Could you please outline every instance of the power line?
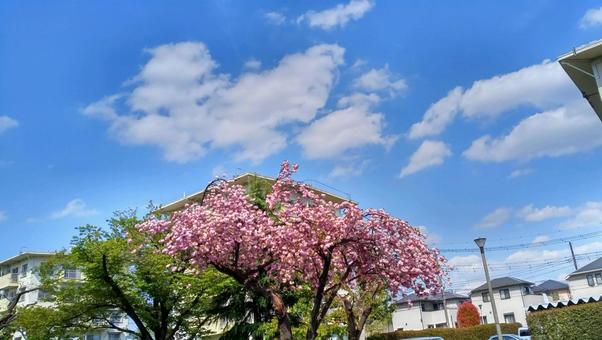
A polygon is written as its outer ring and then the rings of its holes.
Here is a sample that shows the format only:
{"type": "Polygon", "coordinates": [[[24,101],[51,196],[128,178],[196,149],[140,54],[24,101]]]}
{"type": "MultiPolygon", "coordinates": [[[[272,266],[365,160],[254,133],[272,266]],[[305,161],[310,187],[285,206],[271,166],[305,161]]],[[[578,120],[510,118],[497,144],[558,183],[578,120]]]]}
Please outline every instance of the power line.
{"type": "MultiPolygon", "coordinates": [[[[562,244],[571,241],[589,239],[602,236],[602,231],[589,233],[553,239],[545,241],[526,243],[522,243],[505,245],[499,246],[487,247],[487,252],[494,251],[503,251],[520,249],[529,248],[533,248],[554,245],[562,244]]],[[[475,247],[473,248],[448,248],[438,249],[443,253],[478,253],[479,249],[475,247]]]]}

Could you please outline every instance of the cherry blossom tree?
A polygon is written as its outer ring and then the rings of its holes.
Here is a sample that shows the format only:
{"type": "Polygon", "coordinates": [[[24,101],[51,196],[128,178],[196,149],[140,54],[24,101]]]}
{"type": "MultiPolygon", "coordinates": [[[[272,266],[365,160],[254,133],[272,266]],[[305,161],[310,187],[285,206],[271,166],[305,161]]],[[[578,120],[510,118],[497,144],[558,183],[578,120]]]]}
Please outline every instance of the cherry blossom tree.
{"type": "Polygon", "coordinates": [[[320,325],[341,288],[353,285],[360,281],[376,283],[394,293],[409,288],[419,294],[427,294],[439,289],[440,268],[436,261],[444,261],[435,250],[429,249],[421,232],[404,221],[378,209],[360,209],[355,203],[348,201],[337,203],[327,200],[326,196],[291,178],[298,168],[284,161],[279,175],[266,199],[267,205],[260,207],[250,199],[244,187],[230,182],[220,181],[208,186],[202,201],[173,214],[170,219],[149,219],[138,226],[141,231],[156,235],[161,234],[165,253],[188,262],[199,271],[212,267],[236,280],[250,291],[266,298],[271,304],[278,322],[280,339],[292,338],[289,314],[282,298],[282,291],[309,285],[313,294],[311,311],[309,316],[306,339],[315,339],[320,325]]]}

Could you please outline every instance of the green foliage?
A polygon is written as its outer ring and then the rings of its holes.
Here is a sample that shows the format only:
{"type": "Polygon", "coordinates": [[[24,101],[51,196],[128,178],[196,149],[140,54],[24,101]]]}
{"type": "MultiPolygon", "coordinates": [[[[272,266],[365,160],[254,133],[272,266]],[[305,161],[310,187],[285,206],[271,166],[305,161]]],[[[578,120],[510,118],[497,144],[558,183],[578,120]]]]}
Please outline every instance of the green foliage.
{"type": "Polygon", "coordinates": [[[159,247],[159,241],[139,234],[134,226],[139,222],[133,212],[117,213],[109,222],[109,231],[90,225],[80,227],[69,251],[62,251],[41,266],[39,270],[42,280],[42,289],[49,293],[53,308],[45,308],[41,306],[27,310],[17,321],[19,328],[30,334],[40,334],[39,340],[64,334],[81,334],[86,331],[102,328],[117,328],[109,321],[114,313],[126,313],[136,324],[141,339],[170,339],[184,332],[189,335],[202,335],[205,331],[205,326],[214,319],[206,313],[207,306],[211,306],[211,300],[218,292],[237,284],[217,271],[208,270],[199,275],[192,275],[184,258],[174,265],[173,258],[156,252],[159,247]],[[82,279],[66,279],[64,275],[65,269],[81,269],[82,279]],[[55,333],[54,329],[60,329],[60,333],[55,333]]]}
{"type": "MultiPolygon", "coordinates": [[[[438,328],[415,331],[399,331],[373,335],[368,337],[369,340],[395,340],[414,337],[439,336],[442,337],[446,340],[488,340],[489,337],[496,334],[495,324],[489,324],[463,328],[438,328]]],[[[516,334],[521,324],[516,323],[512,324],[501,324],[502,333],[516,334]]]]}
{"type": "Polygon", "coordinates": [[[601,339],[602,335],[602,302],[598,302],[572,306],[556,309],[533,312],[528,315],[528,323],[532,335],[532,339],[537,340],[543,339],[548,340],[575,339],[590,340],[601,339]]]}

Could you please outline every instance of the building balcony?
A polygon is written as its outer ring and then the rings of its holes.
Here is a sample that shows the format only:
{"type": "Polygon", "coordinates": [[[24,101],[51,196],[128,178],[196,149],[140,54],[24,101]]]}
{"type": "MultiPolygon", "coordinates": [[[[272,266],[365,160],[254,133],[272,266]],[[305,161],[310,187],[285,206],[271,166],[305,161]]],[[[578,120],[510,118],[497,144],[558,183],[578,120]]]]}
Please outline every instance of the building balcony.
{"type": "Polygon", "coordinates": [[[0,276],[0,289],[11,288],[17,288],[19,285],[19,278],[18,274],[14,273],[10,273],[3,276],[0,276]]]}

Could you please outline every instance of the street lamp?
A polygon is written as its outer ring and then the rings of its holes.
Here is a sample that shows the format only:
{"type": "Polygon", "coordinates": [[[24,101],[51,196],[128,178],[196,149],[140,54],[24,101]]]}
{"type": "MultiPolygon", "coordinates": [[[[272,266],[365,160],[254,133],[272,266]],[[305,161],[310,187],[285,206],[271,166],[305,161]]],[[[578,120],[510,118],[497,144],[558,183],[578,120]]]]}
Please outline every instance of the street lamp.
{"type": "Polygon", "coordinates": [[[474,240],[474,241],[480,250],[483,265],[490,299],[491,304],[494,317],[494,321],[496,326],[496,332],[499,340],[503,340],[497,310],[489,273],[486,259],[485,254],[484,245],[485,247],[486,238],[478,238],[474,240]]]}

